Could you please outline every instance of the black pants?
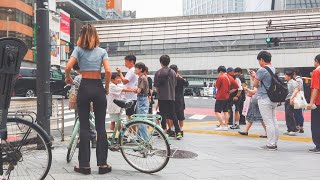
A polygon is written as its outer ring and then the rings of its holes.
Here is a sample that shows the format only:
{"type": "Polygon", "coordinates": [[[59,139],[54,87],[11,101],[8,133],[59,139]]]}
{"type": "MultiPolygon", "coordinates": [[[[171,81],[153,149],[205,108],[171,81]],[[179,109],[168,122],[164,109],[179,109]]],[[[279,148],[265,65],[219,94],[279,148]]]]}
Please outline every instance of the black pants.
{"type": "Polygon", "coordinates": [[[174,125],[176,134],[180,132],[181,132],[181,130],[179,124],[178,119],[175,112],[175,101],[167,100],[158,100],[159,104],[159,109],[160,113],[164,116],[167,121],[168,119],[172,120],[174,125]]]}
{"type": "Polygon", "coordinates": [[[93,102],[93,106],[95,118],[95,125],[97,133],[97,146],[96,150],[97,164],[98,166],[102,166],[107,164],[107,160],[108,146],[107,142],[105,125],[106,107],[107,103],[106,102],[105,90],[101,81],[102,80],[86,79],[82,79],[77,98],[77,103],[78,111],[80,122],[80,133],[79,154],[78,158],[80,167],[90,167],[90,125],[89,120],[90,106],[90,102],[93,102]]]}
{"type": "Polygon", "coordinates": [[[295,132],[297,131],[296,122],[294,115],[294,106],[290,105],[290,100],[286,100],[285,103],[285,115],[286,123],[288,131],[289,132],[295,132]]]}
{"type": "Polygon", "coordinates": [[[316,109],[312,110],[311,115],[311,125],[312,137],[313,141],[316,146],[317,149],[320,149],[320,106],[316,106],[318,107],[316,109]]]}
{"type": "Polygon", "coordinates": [[[246,121],[245,116],[242,115],[243,108],[244,106],[245,98],[242,98],[238,101],[240,101],[239,108],[240,117],[239,124],[246,124],[246,121]]]}
{"type": "MultiPolygon", "coordinates": [[[[90,137],[91,141],[95,141],[96,139],[96,133],[95,129],[92,129],[90,125],[90,137]]],[[[75,117],[77,120],[78,116],[78,111],[76,107],[75,112],[75,117]]]]}

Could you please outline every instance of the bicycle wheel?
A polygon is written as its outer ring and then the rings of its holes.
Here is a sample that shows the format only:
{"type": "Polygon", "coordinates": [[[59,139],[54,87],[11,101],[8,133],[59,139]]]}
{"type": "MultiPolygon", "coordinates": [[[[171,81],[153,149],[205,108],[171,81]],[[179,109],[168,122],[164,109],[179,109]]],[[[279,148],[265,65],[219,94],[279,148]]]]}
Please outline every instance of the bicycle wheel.
{"type": "Polygon", "coordinates": [[[122,129],[119,140],[120,148],[122,154],[124,158],[132,167],[141,172],[146,173],[154,173],[162,170],[167,164],[169,160],[170,154],[170,147],[165,135],[162,130],[153,124],[149,122],[141,120],[142,121],[136,121],[130,122],[122,129]]]}
{"type": "Polygon", "coordinates": [[[48,136],[42,128],[36,124],[33,124],[32,122],[17,118],[12,119],[8,119],[7,127],[8,133],[8,139],[1,142],[2,160],[3,160],[1,166],[3,167],[5,179],[14,179],[21,180],[19,179],[41,180],[45,179],[50,169],[52,161],[51,142],[48,136]]]}
{"type": "Polygon", "coordinates": [[[72,159],[75,152],[76,151],[79,140],[79,119],[77,118],[76,120],[75,127],[74,127],[70,142],[68,147],[67,156],[67,161],[68,163],[71,162],[72,159]]]}

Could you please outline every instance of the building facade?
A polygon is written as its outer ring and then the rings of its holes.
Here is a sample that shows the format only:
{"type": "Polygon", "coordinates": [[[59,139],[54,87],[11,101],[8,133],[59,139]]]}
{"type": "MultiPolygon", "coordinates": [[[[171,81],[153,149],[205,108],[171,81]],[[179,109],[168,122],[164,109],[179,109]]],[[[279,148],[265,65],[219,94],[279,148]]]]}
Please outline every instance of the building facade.
{"type": "Polygon", "coordinates": [[[255,57],[262,50],[267,50],[271,52],[273,56],[273,64],[278,68],[309,68],[313,67],[313,60],[316,54],[319,54],[320,42],[320,27],[317,22],[320,17],[320,9],[304,9],[302,10],[276,11],[222,14],[198,16],[170,17],[163,18],[120,20],[114,20],[91,22],[97,29],[100,37],[101,47],[107,49],[110,59],[110,63],[113,69],[119,67],[125,70],[123,59],[127,54],[135,54],[139,61],[144,62],[149,68],[149,70],[153,72],[160,68],[159,57],[164,54],[168,54],[172,58],[172,63],[178,65],[183,74],[188,75],[205,75],[212,74],[214,69],[221,65],[229,67],[256,68],[260,67],[255,57]],[[272,44],[269,47],[266,41],[266,37],[273,38],[278,38],[280,42],[277,46],[272,44]],[[269,28],[266,28],[270,19],[272,23],[269,28]],[[300,27],[304,23],[304,28],[300,27]]]}
{"type": "Polygon", "coordinates": [[[231,13],[241,12],[245,11],[245,0],[183,0],[183,16],[198,15],[212,14],[231,13]]]}
{"type": "Polygon", "coordinates": [[[281,10],[299,9],[313,8],[317,8],[320,7],[320,0],[279,0],[278,4],[277,2],[276,5],[276,9],[281,10]]]}
{"type": "Polygon", "coordinates": [[[24,41],[27,45],[29,49],[26,56],[24,57],[24,61],[22,62],[22,66],[33,66],[34,59],[33,56],[33,52],[31,49],[33,46],[33,38],[34,34],[33,19],[34,15],[32,6],[34,2],[33,0],[1,0],[0,3],[0,38],[9,36],[10,37],[16,37],[24,41]]]}

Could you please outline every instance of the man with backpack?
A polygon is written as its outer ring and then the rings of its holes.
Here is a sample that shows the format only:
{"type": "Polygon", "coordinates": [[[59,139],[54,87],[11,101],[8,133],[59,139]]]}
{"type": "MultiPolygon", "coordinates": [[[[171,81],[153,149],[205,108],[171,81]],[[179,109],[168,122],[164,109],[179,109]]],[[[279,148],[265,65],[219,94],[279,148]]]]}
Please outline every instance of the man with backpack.
{"type": "Polygon", "coordinates": [[[288,94],[287,86],[282,84],[276,74],[276,70],[271,64],[271,57],[272,57],[270,53],[266,51],[262,51],[258,54],[257,59],[261,67],[256,73],[251,70],[250,74],[254,79],[253,86],[259,89],[256,94],[261,115],[266,125],[267,133],[267,144],[259,149],[268,150],[277,150],[277,145],[279,137],[279,130],[278,123],[276,117],[276,113],[275,109],[277,106],[277,102],[283,102],[288,94]]]}

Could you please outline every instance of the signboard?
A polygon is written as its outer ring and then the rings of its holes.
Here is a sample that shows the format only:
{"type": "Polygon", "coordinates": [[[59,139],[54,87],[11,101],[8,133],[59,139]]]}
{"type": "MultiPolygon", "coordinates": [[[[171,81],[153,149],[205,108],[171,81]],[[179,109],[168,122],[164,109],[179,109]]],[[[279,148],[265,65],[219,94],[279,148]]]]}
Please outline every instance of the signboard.
{"type": "Polygon", "coordinates": [[[50,12],[51,11],[56,12],[56,0],[50,0],[48,2],[50,12]]]}
{"type": "Polygon", "coordinates": [[[59,18],[55,16],[51,13],[50,12],[49,21],[50,33],[50,37],[51,53],[50,51],[51,57],[51,65],[60,65],[60,23],[59,18]]]}
{"type": "Polygon", "coordinates": [[[106,9],[114,9],[115,5],[115,0],[106,0],[106,9]]]}
{"type": "Polygon", "coordinates": [[[60,10],[60,31],[61,35],[60,39],[61,39],[67,42],[70,42],[70,14],[69,14],[62,10],[60,10]]]}

